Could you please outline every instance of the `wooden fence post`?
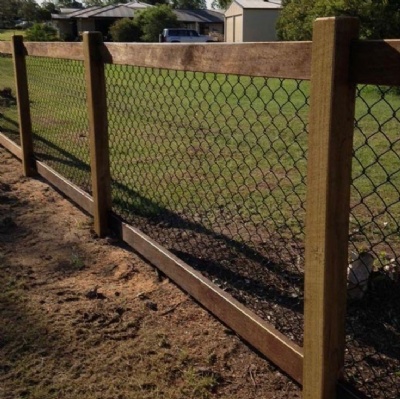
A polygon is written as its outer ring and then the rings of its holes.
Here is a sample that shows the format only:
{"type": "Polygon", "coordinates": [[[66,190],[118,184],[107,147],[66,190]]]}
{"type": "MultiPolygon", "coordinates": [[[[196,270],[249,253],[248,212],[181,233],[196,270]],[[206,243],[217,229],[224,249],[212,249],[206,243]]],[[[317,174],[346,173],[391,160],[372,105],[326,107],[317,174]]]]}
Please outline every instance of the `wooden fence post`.
{"type": "Polygon", "coordinates": [[[349,82],[350,46],[351,41],[358,38],[358,19],[349,17],[319,18],[314,24],[312,51],[311,98],[310,123],[308,145],[307,200],[305,264],[305,309],[303,383],[303,399],[332,399],[336,397],[336,382],[343,371],[345,336],[346,280],[348,253],[349,209],[355,102],[355,85],[349,82]]]}
{"type": "Polygon", "coordinates": [[[23,172],[25,176],[30,176],[35,175],[33,143],[29,96],[24,44],[23,43],[23,36],[12,36],[12,52],[14,67],[14,74],[16,87],[17,103],[19,123],[20,139],[21,143],[23,172]]]}
{"type": "Polygon", "coordinates": [[[94,201],[94,230],[100,237],[104,236],[108,233],[109,225],[109,215],[111,208],[111,185],[108,134],[108,124],[104,62],[102,57],[101,48],[103,41],[101,33],[97,32],[85,32],[83,35],[84,59],[86,82],[88,111],[90,124],[89,131],[92,186],[93,197],[94,201]]]}

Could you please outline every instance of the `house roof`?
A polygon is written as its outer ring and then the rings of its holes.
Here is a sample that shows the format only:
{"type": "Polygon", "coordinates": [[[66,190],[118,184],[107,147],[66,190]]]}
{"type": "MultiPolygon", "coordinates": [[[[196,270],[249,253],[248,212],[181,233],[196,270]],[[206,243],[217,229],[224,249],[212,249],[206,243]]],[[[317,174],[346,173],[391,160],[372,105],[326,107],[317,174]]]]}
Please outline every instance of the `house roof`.
{"type": "MultiPolygon", "coordinates": [[[[129,3],[105,6],[95,6],[79,10],[66,14],[52,14],[52,19],[76,19],[99,18],[133,18],[136,10],[153,6],[137,1],[129,3]]],[[[215,23],[223,23],[224,19],[224,15],[219,11],[202,9],[192,10],[178,10],[173,10],[177,17],[178,21],[183,22],[215,23]]]]}
{"type": "Polygon", "coordinates": [[[85,9],[81,9],[73,11],[74,12],[56,14],[52,14],[52,19],[69,19],[74,17],[78,17],[83,14],[85,14],[89,12],[97,10],[103,7],[99,6],[93,6],[85,9]]]}
{"type": "Polygon", "coordinates": [[[211,10],[202,9],[192,10],[181,10],[175,9],[173,11],[177,17],[178,21],[183,22],[191,22],[214,23],[224,22],[224,15],[217,11],[211,10]]]}
{"type": "Polygon", "coordinates": [[[136,7],[129,7],[125,4],[121,4],[105,6],[95,6],[91,7],[81,10],[66,14],[52,14],[52,19],[83,19],[96,17],[97,18],[133,18],[135,9],[139,9],[144,8],[143,3],[135,3],[136,7]]]}
{"type": "Polygon", "coordinates": [[[82,8],[78,8],[64,7],[60,7],[60,13],[65,14],[67,14],[73,12],[82,10],[82,8]]]}
{"type": "Polygon", "coordinates": [[[282,9],[282,6],[281,1],[277,0],[233,0],[243,8],[248,9],[282,9]]]}
{"type": "Polygon", "coordinates": [[[98,10],[94,10],[94,11],[86,15],[80,15],[79,18],[99,17],[104,18],[132,18],[134,15],[134,9],[121,5],[118,5],[114,6],[110,6],[102,7],[102,8],[98,10]]]}

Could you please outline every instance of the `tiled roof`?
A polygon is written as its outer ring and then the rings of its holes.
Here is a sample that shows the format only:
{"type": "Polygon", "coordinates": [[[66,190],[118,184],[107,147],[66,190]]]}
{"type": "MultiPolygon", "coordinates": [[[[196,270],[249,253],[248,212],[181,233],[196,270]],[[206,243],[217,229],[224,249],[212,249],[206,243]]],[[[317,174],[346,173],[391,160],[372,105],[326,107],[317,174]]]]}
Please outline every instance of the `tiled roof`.
{"type": "Polygon", "coordinates": [[[67,19],[76,17],[80,17],[80,15],[88,13],[99,9],[103,7],[100,6],[94,6],[84,9],[80,9],[73,12],[56,14],[52,14],[52,18],[55,19],[67,19]]]}

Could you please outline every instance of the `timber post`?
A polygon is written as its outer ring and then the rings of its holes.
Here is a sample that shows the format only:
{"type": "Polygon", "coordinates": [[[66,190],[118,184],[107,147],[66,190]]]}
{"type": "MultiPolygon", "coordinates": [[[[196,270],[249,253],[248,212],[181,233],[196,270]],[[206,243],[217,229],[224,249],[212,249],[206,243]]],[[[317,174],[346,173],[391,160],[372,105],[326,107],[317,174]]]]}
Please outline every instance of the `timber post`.
{"type": "Polygon", "coordinates": [[[358,38],[358,19],[349,17],[319,18],[314,23],[312,50],[311,87],[311,100],[307,181],[305,265],[305,282],[303,392],[303,399],[336,399],[336,385],[343,371],[345,343],[345,321],[347,282],[349,216],[355,101],[355,84],[350,82],[350,46],[352,41],[358,38]]]}
{"type": "Polygon", "coordinates": [[[34,166],[34,157],[31,116],[30,111],[30,104],[28,86],[28,81],[23,36],[17,35],[12,37],[12,51],[17,100],[17,104],[19,124],[19,128],[22,154],[22,160],[23,174],[26,176],[32,176],[36,174],[34,166]]]}
{"type": "Polygon", "coordinates": [[[91,166],[92,189],[94,204],[93,212],[94,218],[94,229],[97,235],[101,237],[105,236],[108,232],[109,228],[109,219],[111,208],[111,185],[109,151],[108,128],[105,72],[101,49],[103,45],[103,41],[101,33],[97,32],[85,32],[83,35],[83,42],[85,73],[86,79],[87,101],[89,117],[90,162],[91,166]]]}

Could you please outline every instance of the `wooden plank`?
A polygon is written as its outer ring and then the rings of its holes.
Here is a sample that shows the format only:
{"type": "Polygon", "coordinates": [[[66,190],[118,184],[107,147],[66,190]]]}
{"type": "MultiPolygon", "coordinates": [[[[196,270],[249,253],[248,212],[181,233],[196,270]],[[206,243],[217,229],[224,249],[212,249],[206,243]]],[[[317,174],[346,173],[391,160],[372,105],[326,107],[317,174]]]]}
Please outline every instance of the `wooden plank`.
{"type": "Polygon", "coordinates": [[[82,43],[68,42],[25,42],[25,54],[31,56],[45,57],[52,58],[68,59],[75,60],[84,60],[83,48],[82,43]]]}
{"type": "Polygon", "coordinates": [[[305,262],[305,314],[303,399],[332,399],[336,397],[336,385],[344,364],[346,292],[346,276],[348,252],[349,213],[355,96],[355,85],[349,82],[350,43],[358,35],[358,20],[354,18],[340,17],[319,19],[314,23],[312,72],[311,79],[311,101],[307,182],[305,262]]]}
{"type": "Polygon", "coordinates": [[[17,145],[17,144],[2,133],[0,131],[0,144],[15,156],[21,160],[22,160],[22,152],[21,147],[17,145]]]}
{"type": "Polygon", "coordinates": [[[89,136],[91,167],[92,188],[94,203],[94,230],[100,237],[105,236],[108,232],[108,225],[109,213],[111,209],[111,183],[109,157],[108,124],[104,64],[102,58],[100,49],[103,44],[102,39],[102,34],[98,32],[85,32],[83,35],[84,44],[86,87],[89,118],[89,136]]]}
{"type": "Polygon", "coordinates": [[[400,86],[400,40],[383,40],[381,41],[359,41],[354,43],[351,47],[351,65],[350,74],[351,80],[355,83],[360,83],[382,85],[395,85],[400,86]]]}
{"type": "Polygon", "coordinates": [[[12,54],[12,46],[10,41],[0,41],[0,53],[5,54],[12,54]]]}
{"type": "Polygon", "coordinates": [[[237,44],[217,43],[195,44],[181,44],[177,43],[171,44],[164,43],[160,44],[143,44],[107,43],[103,49],[103,56],[106,63],[122,64],[156,68],[162,68],[185,71],[212,72],[216,73],[300,79],[309,79],[311,68],[311,42],[272,42],[270,43],[241,43],[237,44]]]}
{"type": "MultiPolygon", "coordinates": [[[[44,163],[39,161],[34,161],[37,169],[37,173],[69,198],[81,208],[91,215],[93,214],[93,200],[90,195],[66,179],[53,169],[48,166],[44,163]]],[[[0,133],[0,144],[18,158],[22,161],[22,151],[20,146],[19,146],[2,133],[0,133]]]]}
{"type": "Polygon", "coordinates": [[[88,194],[77,186],[70,182],[57,172],[44,163],[36,160],[37,173],[45,179],[70,199],[89,214],[93,215],[93,198],[88,194]]]}
{"type": "MultiPolygon", "coordinates": [[[[219,288],[199,273],[154,241],[138,230],[120,221],[116,216],[112,216],[111,221],[112,226],[124,241],[162,271],[183,289],[258,350],[299,383],[302,381],[302,368],[303,358],[302,349],[291,341],[278,331],[228,294],[219,288]]],[[[64,178],[51,168],[41,162],[36,161],[38,173],[78,205],[90,214],[93,214],[93,198],[88,194],[64,178]]],[[[0,134],[0,145],[9,140],[0,134]]]]}
{"type": "Polygon", "coordinates": [[[24,52],[23,37],[21,36],[12,36],[12,46],[14,69],[14,75],[16,88],[20,135],[22,154],[22,160],[23,172],[25,176],[31,176],[35,174],[34,165],[32,130],[30,110],[30,105],[28,87],[28,82],[25,58],[24,52]]]}
{"type": "Polygon", "coordinates": [[[111,220],[113,230],[117,230],[124,241],[174,281],[178,285],[233,330],[300,384],[302,380],[302,349],[274,328],[228,294],[215,285],[195,270],[140,231],[120,221],[117,217],[113,216],[111,220]]]}

